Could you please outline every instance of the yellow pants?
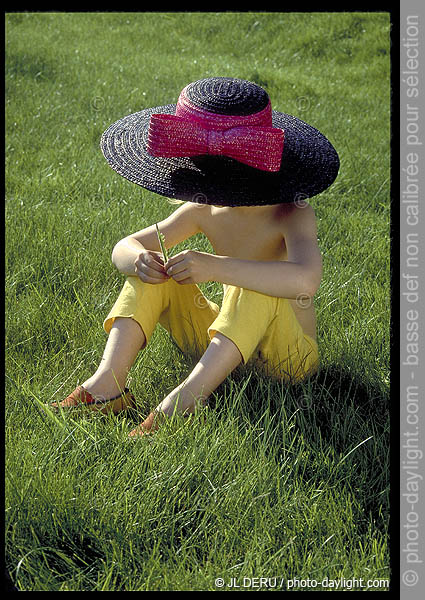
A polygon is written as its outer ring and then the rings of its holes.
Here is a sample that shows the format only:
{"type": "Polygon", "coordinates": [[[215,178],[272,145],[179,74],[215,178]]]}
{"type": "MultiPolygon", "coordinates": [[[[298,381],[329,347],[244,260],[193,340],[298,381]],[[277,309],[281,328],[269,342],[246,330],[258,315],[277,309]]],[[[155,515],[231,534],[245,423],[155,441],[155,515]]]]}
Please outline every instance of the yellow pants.
{"type": "Polygon", "coordinates": [[[233,286],[228,286],[220,309],[216,304],[207,299],[197,285],[181,285],[170,279],[165,283],[153,285],[143,283],[137,276],[127,278],[123,288],[113,307],[104,322],[104,329],[108,333],[117,317],[131,317],[139,323],[148,343],[158,322],[167,329],[183,352],[201,356],[217,331],[230,339],[238,348],[245,364],[250,360],[261,365],[267,374],[293,382],[300,381],[317,370],[319,358],[316,341],[304,333],[288,300],[270,296],[233,286]]]}

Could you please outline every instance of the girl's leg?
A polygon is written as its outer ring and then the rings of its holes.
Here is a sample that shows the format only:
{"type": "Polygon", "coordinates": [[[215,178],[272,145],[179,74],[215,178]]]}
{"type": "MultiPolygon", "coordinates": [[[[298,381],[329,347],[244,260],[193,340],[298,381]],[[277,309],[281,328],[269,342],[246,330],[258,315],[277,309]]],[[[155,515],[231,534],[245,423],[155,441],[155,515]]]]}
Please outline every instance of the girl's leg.
{"type": "Polygon", "coordinates": [[[193,413],[199,403],[203,403],[210,395],[240,363],[242,358],[238,348],[231,340],[218,332],[210,343],[207,349],[187,379],[170,393],[158,406],[156,410],[171,416],[175,411],[179,413],[193,413]]]}
{"type": "MultiPolygon", "coordinates": [[[[121,395],[125,388],[128,373],[133,364],[138,353],[148,342],[158,322],[168,330],[182,350],[189,349],[206,348],[208,336],[207,329],[218,312],[218,307],[207,300],[197,286],[182,286],[170,280],[160,285],[150,285],[142,283],[138,277],[128,277],[116,302],[104,322],[104,328],[109,337],[100,363],[95,373],[79,386],[64,400],[59,404],[64,408],[72,407],[81,403],[114,399],[121,395]],[[84,391],[92,398],[87,400],[84,391]]],[[[57,408],[58,404],[53,402],[52,407],[57,408]]]]}
{"type": "Polygon", "coordinates": [[[134,362],[138,353],[145,344],[146,340],[144,333],[140,325],[133,318],[121,317],[115,319],[110,331],[109,335],[101,361],[95,373],[82,384],[83,388],[94,397],[101,397],[105,399],[113,398],[120,394],[124,390],[128,373],[134,362]]]}
{"type": "Polygon", "coordinates": [[[157,407],[142,424],[132,431],[129,435],[134,436],[143,434],[157,428],[156,417],[159,412],[171,417],[174,413],[188,414],[195,412],[196,407],[204,404],[208,397],[242,361],[242,357],[236,345],[224,335],[217,333],[211,341],[207,349],[187,379],[170,393],[157,407]]]}

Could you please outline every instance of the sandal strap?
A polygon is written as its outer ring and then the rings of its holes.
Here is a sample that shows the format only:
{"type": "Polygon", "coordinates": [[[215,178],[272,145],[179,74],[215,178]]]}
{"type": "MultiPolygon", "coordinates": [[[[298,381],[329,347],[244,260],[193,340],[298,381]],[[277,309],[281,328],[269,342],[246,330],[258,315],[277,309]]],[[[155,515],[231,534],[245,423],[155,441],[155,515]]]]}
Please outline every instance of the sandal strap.
{"type": "Polygon", "coordinates": [[[107,399],[100,397],[96,397],[91,394],[80,385],[60,403],[54,403],[51,408],[58,408],[59,404],[63,408],[72,408],[81,405],[91,406],[96,407],[94,406],[104,405],[105,407],[112,406],[117,402],[117,409],[121,410],[119,401],[122,400],[124,405],[134,405],[136,400],[127,387],[122,393],[113,398],[107,399]]]}
{"type": "MultiPolygon", "coordinates": [[[[125,388],[123,392],[112,398],[106,399],[103,397],[99,397],[93,396],[88,392],[80,385],[75,391],[79,390],[79,394],[84,395],[84,401],[83,399],[84,404],[107,404],[111,402],[115,401],[121,398],[124,398],[130,393],[128,388],[125,388]]],[[[134,400],[133,396],[130,394],[131,398],[134,400]]]]}

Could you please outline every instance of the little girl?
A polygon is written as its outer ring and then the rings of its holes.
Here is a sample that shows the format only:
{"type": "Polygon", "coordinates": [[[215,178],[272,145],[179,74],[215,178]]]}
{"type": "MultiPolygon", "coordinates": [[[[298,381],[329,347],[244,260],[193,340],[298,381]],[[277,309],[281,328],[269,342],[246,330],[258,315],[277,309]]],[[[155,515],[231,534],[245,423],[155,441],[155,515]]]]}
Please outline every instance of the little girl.
{"type": "Polygon", "coordinates": [[[188,377],[161,402],[129,435],[133,437],[153,432],[159,427],[162,419],[176,412],[185,415],[193,413],[238,365],[253,360],[270,375],[290,382],[299,381],[317,369],[319,359],[316,338],[316,321],[313,298],[320,284],[322,269],[314,211],[305,200],[328,188],[337,176],[340,161],[333,147],[320,132],[297,118],[272,110],[268,94],[256,84],[239,79],[209,78],[189,84],[181,92],[178,103],[141,111],[117,121],[102,135],[101,148],[111,167],[131,181],[161,195],[186,201],[159,225],[167,249],[201,232],[209,239],[215,254],[186,250],[164,261],[155,224],[126,237],[115,245],[112,256],[113,263],[126,277],[124,287],[103,325],[109,336],[98,370],[59,404],[68,409],[82,403],[95,410],[118,412],[134,405],[134,398],[126,386],[127,375],[139,351],[145,347],[158,323],[167,329],[182,350],[199,356],[199,361],[188,377]],[[225,287],[221,308],[204,296],[197,284],[209,281],[221,282],[225,287]]]}

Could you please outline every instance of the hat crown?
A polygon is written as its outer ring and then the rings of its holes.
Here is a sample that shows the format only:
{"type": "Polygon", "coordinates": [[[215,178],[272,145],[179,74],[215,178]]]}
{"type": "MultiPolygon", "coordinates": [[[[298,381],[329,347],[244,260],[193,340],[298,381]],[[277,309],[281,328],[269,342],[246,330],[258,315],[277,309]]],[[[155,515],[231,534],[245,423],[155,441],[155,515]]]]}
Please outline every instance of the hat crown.
{"type": "Polygon", "coordinates": [[[184,91],[186,98],[195,106],[208,111],[218,114],[239,116],[250,115],[265,109],[269,102],[269,97],[265,90],[256,84],[245,80],[232,78],[220,77],[199,80],[192,83],[187,86],[184,91]]]}

